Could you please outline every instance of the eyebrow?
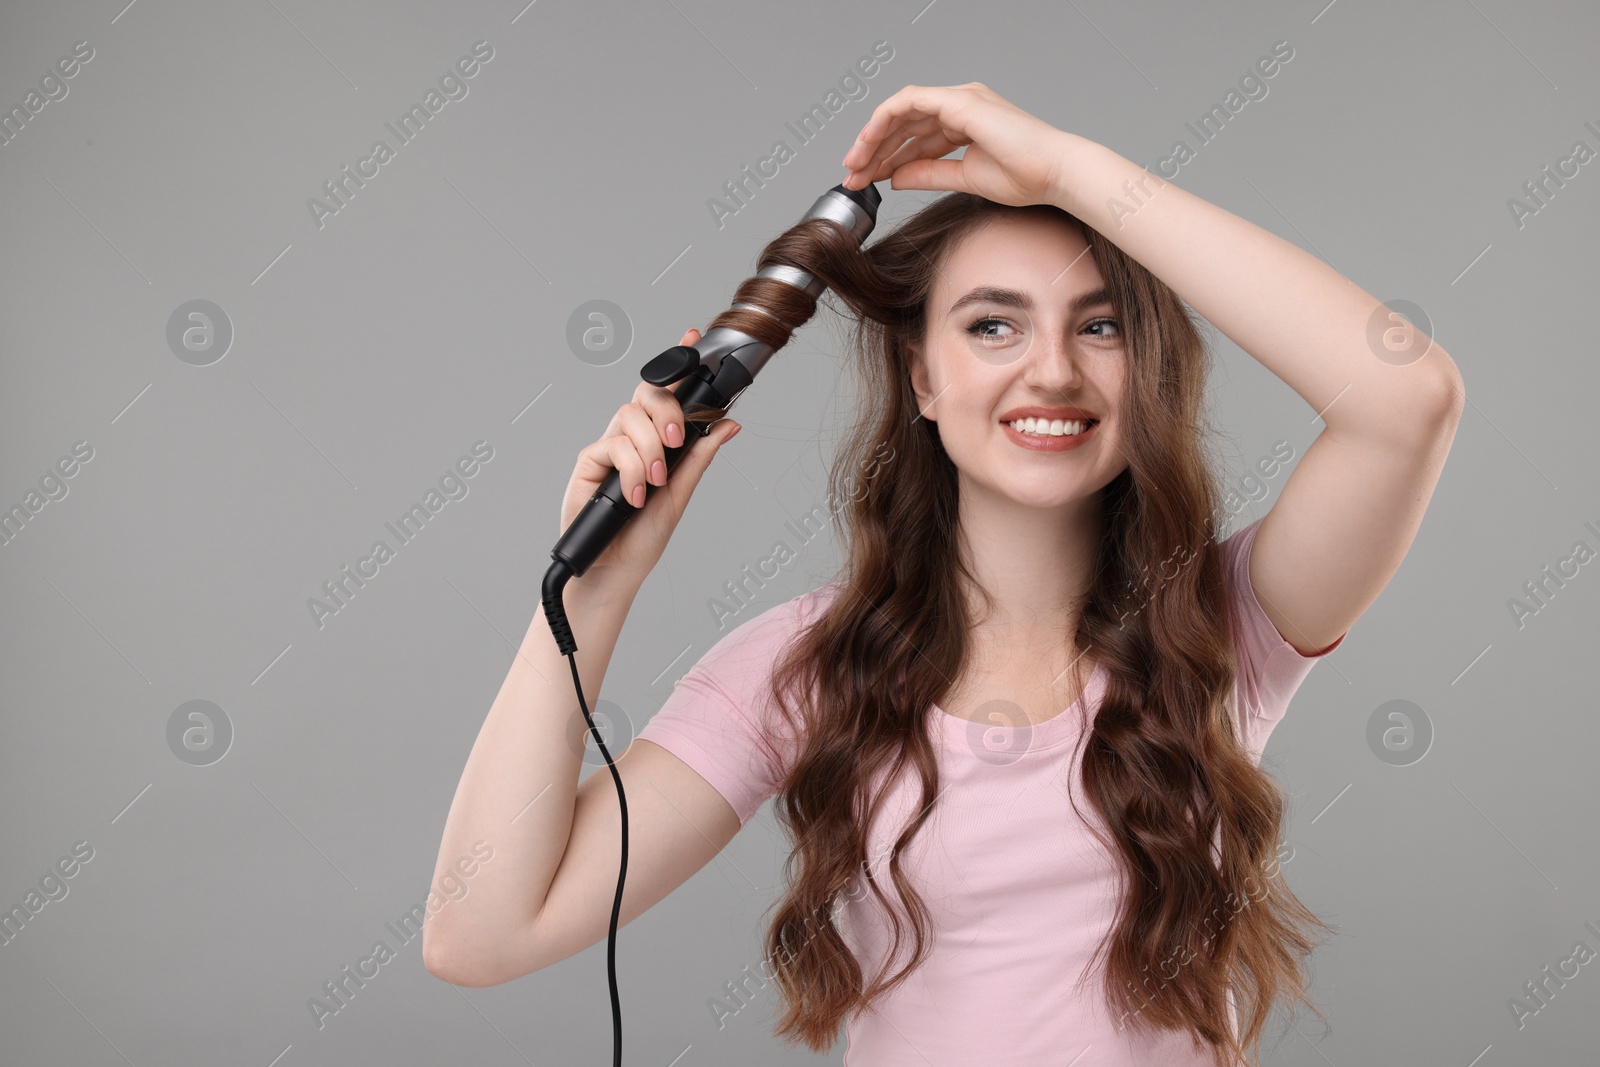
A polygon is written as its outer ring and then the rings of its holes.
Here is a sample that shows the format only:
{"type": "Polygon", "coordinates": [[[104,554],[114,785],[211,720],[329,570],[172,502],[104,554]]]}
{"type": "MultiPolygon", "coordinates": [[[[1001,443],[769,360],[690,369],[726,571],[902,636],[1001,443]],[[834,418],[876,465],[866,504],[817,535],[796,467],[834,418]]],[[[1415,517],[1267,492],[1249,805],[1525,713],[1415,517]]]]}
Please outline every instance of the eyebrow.
{"type": "MultiPolygon", "coordinates": [[[[990,303],[1019,308],[1025,311],[1033,310],[1033,300],[1024,292],[1010,288],[991,286],[979,286],[957,300],[950,308],[947,317],[972,304],[990,303]]],[[[1072,300],[1068,309],[1070,314],[1077,314],[1087,309],[1112,303],[1108,290],[1102,287],[1082,294],[1072,300]]]]}

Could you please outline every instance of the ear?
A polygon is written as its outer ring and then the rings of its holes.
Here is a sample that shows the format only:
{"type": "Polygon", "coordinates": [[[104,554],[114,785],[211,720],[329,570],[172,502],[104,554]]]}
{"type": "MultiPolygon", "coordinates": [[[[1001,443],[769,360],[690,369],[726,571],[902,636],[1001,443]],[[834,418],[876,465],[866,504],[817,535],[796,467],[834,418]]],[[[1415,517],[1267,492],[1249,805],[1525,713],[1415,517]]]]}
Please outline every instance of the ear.
{"type": "Polygon", "coordinates": [[[912,389],[917,399],[921,415],[930,421],[938,421],[930,412],[930,407],[934,393],[930,386],[926,365],[920,346],[914,343],[908,343],[906,348],[911,370],[910,374],[912,389]]]}

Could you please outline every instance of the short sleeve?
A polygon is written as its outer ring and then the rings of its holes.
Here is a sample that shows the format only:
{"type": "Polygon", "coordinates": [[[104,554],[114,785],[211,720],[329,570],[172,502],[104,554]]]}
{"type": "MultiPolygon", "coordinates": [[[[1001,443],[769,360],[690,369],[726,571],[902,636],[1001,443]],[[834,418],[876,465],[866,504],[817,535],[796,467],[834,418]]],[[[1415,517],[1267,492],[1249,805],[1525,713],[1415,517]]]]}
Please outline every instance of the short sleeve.
{"type": "Polygon", "coordinates": [[[743,827],[767,799],[774,795],[797,755],[798,745],[770,693],[772,672],[802,628],[811,621],[823,590],[815,590],[778,605],[742,623],[723,636],[675,684],[665,703],[636,735],[671,752],[701,776],[729,802],[743,827]]]}
{"type": "Polygon", "coordinates": [[[1305,656],[1280,634],[1258,599],[1249,578],[1250,553],[1262,519],[1256,519],[1221,542],[1238,666],[1235,688],[1236,703],[1246,745],[1258,759],[1268,735],[1287,710],[1288,703],[1312,668],[1342,644],[1345,634],[1317,655],[1305,656]]]}

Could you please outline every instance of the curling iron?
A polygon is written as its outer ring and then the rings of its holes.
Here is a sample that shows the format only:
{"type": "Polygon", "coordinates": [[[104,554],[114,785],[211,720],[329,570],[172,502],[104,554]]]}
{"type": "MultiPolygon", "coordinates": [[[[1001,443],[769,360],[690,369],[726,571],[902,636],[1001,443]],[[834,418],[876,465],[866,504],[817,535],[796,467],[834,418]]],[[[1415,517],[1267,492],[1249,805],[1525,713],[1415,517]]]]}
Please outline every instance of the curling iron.
{"type": "MultiPolygon", "coordinates": [[[[621,862],[608,930],[607,964],[613,1022],[614,1067],[621,1067],[621,1021],[615,969],[616,932],[628,862],[628,820],[626,799],[620,775],[587,707],[574,654],[577,649],[562,605],[562,590],[570,578],[583,575],[638,510],[625,498],[619,471],[613,470],[562,534],[551,553],[553,560],[543,579],[541,600],[550,629],[561,652],[568,657],[580,708],[611,773],[617,791],[621,818],[621,862]]],[[[716,325],[693,345],[678,345],[661,352],[641,368],[642,380],[663,388],[682,381],[673,394],[684,412],[728,410],[775,353],[775,348],[739,329],[716,325]]],[[[881,195],[874,184],[855,191],[839,184],[818,198],[799,223],[821,218],[836,224],[861,245],[874,228],[881,195]]],[[[815,299],[826,289],[824,282],[797,268],[779,264],[761,268],[756,276],[788,284],[815,299]]],[[[686,422],[683,445],[665,448],[664,464],[669,473],[698,436],[709,435],[711,423],[686,422]]],[[[777,316],[753,303],[734,303],[732,307],[777,316]]],[[[657,486],[645,483],[646,501],[657,486]]]]}

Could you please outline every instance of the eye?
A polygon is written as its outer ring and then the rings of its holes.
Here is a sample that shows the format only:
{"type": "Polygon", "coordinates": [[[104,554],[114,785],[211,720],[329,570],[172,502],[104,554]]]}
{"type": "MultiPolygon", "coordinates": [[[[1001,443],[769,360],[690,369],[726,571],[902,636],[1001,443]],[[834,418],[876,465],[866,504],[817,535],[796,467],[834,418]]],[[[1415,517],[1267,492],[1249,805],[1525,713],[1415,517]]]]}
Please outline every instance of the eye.
{"type": "Polygon", "coordinates": [[[990,343],[1003,339],[1006,335],[990,331],[990,327],[1006,327],[1015,331],[1016,327],[1005,320],[993,317],[984,317],[976,320],[967,326],[965,332],[990,343]]]}
{"type": "Polygon", "coordinates": [[[1085,330],[1099,326],[1110,326],[1114,332],[1110,334],[1103,333],[1095,334],[1094,336],[1106,338],[1116,337],[1120,336],[1120,326],[1114,318],[1106,317],[1102,317],[1092,321],[1085,326],[1085,330]]]}

